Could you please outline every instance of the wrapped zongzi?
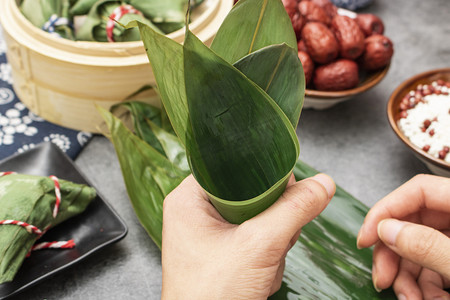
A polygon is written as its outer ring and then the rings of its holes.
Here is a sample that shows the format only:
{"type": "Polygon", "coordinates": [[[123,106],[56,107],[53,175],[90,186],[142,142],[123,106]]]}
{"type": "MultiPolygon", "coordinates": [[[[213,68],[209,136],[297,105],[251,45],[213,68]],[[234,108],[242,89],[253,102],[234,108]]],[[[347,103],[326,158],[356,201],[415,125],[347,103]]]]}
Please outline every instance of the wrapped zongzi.
{"type": "Polygon", "coordinates": [[[35,243],[49,228],[53,227],[71,217],[83,212],[88,205],[96,196],[96,192],[94,188],[58,179],[54,176],[44,177],[11,173],[0,173],[0,284],[12,280],[29,252],[35,243]]]}
{"type": "Polygon", "coordinates": [[[128,4],[124,4],[122,1],[110,0],[102,0],[95,3],[90,10],[88,15],[81,27],[77,30],[76,37],[79,40],[106,42],[119,42],[136,41],[140,40],[139,30],[136,28],[127,29],[117,24],[118,21],[122,24],[127,24],[133,20],[137,20],[148,25],[159,32],[161,31],[147,19],[141,11],[128,4]]]}
{"type": "Polygon", "coordinates": [[[57,36],[69,39],[74,39],[73,26],[72,19],[69,14],[69,10],[71,5],[74,0],[23,0],[20,7],[22,12],[29,21],[34,25],[48,32],[57,36]]]}

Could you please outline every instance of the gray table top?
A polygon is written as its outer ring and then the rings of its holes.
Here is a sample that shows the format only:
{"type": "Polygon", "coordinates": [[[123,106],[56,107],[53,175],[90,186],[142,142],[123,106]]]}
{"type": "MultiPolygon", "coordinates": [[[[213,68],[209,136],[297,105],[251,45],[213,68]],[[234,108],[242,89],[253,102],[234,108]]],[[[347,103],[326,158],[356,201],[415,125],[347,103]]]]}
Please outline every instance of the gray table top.
{"type": "MultiPolygon", "coordinates": [[[[450,26],[448,22],[450,0],[423,1],[419,0],[374,0],[373,4],[364,10],[380,16],[385,24],[385,34],[393,41],[395,51],[390,70],[384,80],[374,88],[345,102],[324,111],[303,110],[297,132],[301,146],[300,158],[315,168],[331,175],[337,183],[370,207],[388,193],[416,174],[429,172],[425,166],[408,150],[394,134],[388,123],[386,115],[386,102],[396,86],[412,75],[428,70],[450,66],[450,26]]],[[[96,135],[75,161],[87,177],[127,223],[129,232],[125,239],[93,255],[70,269],[66,270],[18,295],[15,299],[159,299],[161,287],[161,267],[160,252],[140,225],[129,202],[114,149],[106,138],[96,135]]]]}

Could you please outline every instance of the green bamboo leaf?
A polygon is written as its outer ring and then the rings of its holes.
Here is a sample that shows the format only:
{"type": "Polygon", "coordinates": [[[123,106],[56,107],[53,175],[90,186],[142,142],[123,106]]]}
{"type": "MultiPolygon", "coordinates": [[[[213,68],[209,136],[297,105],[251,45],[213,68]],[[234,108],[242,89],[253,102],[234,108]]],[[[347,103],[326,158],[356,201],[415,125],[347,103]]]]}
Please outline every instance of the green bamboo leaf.
{"type": "Polygon", "coordinates": [[[89,13],[89,11],[94,5],[98,0],[77,0],[73,5],[70,10],[70,13],[73,15],[84,15],[89,13]]]}
{"type": "MultiPolygon", "coordinates": [[[[166,111],[171,121],[174,130],[180,139],[182,144],[186,145],[186,137],[190,135],[190,130],[184,76],[183,47],[176,42],[157,32],[150,27],[142,23],[137,22],[142,39],[156,80],[160,97],[166,111]]],[[[130,23],[127,27],[135,25],[130,23]]]]}
{"type": "Polygon", "coordinates": [[[256,51],[246,56],[233,65],[247,76],[251,80],[262,88],[278,105],[284,112],[290,121],[293,127],[296,128],[302,108],[305,89],[305,81],[303,69],[296,50],[285,44],[269,46],[256,51]]]}
{"type": "Polygon", "coordinates": [[[261,48],[275,44],[280,44],[285,43],[295,49],[297,49],[297,43],[291,22],[281,1],[279,0],[240,0],[233,8],[227,16],[218,31],[211,45],[211,49],[215,51],[218,55],[230,63],[234,63],[243,57],[261,48]]]}
{"type": "MultiPolygon", "coordinates": [[[[242,72],[266,91],[278,104],[288,117],[292,124],[296,127],[303,102],[304,88],[304,76],[302,67],[295,50],[285,45],[275,45],[245,56],[235,64],[242,72]]],[[[139,29],[151,64],[152,64],[160,96],[168,115],[169,115],[175,131],[183,144],[186,144],[186,135],[190,134],[184,76],[183,53],[183,47],[167,37],[156,32],[150,27],[138,22],[139,29]]],[[[130,24],[126,28],[134,25],[130,24]]]]}
{"type": "Polygon", "coordinates": [[[137,136],[153,147],[159,152],[165,156],[165,151],[163,147],[155,135],[154,131],[150,127],[148,121],[151,120],[160,126],[161,126],[161,110],[157,108],[142,102],[135,101],[131,101],[118,104],[112,107],[111,110],[115,115],[119,115],[119,118],[124,119],[129,115],[133,124],[134,130],[137,136]],[[128,114],[123,114],[120,110],[125,108],[128,112],[128,114]]]}
{"type": "Polygon", "coordinates": [[[158,141],[161,145],[164,150],[164,153],[168,160],[183,171],[190,172],[189,165],[187,159],[185,150],[179,139],[174,135],[166,131],[151,121],[147,120],[150,127],[158,141]]]}
{"type": "MultiPolygon", "coordinates": [[[[192,70],[186,70],[183,64],[183,57],[179,57],[183,52],[183,47],[168,38],[157,33],[153,30],[143,24],[138,23],[150,61],[154,70],[160,96],[170,118],[172,124],[177,135],[188,148],[189,155],[196,153],[199,158],[201,154],[197,145],[191,138],[191,143],[187,145],[187,137],[192,135],[192,126],[187,107],[186,85],[184,81],[187,78],[195,78],[188,74],[192,70]]],[[[295,158],[288,164],[283,165],[275,162],[275,160],[280,160],[286,163],[286,159],[290,154],[292,157],[294,152],[285,151],[274,159],[272,155],[268,158],[273,162],[268,164],[269,173],[269,180],[265,177],[254,179],[252,175],[253,181],[259,181],[260,188],[257,193],[251,190],[244,197],[251,195],[255,197],[245,198],[252,201],[242,204],[244,206],[249,205],[259,207],[260,211],[270,205],[270,201],[275,201],[277,195],[281,193],[288,179],[291,170],[298,155],[298,141],[293,126],[276,104],[268,95],[249,80],[244,75],[228,64],[228,68],[239,77],[241,82],[245,82],[245,85],[249,85],[260,94],[270,104],[261,104],[277,111],[278,117],[282,122],[276,126],[288,128],[289,134],[291,139],[290,143],[294,142],[296,150],[295,158]],[[263,204],[255,203],[264,198],[263,204]],[[290,164],[289,168],[285,166],[290,164]]],[[[219,203],[226,195],[219,196],[213,185],[216,183],[205,166],[203,159],[196,159],[190,163],[198,172],[194,171],[195,176],[203,176],[203,180],[196,178],[202,183],[204,188],[208,191],[213,191],[210,196],[216,199],[216,207],[226,206],[226,203],[219,203]]],[[[229,216],[235,215],[234,222],[242,221],[243,214],[229,212],[229,216]]],[[[273,124],[278,121],[267,119],[260,124],[273,124]]],[[[238,94],[238,99],[246,99],[239,104],[245,106],[247,99],[238,94]]],[[[240,114],[243,122],[250,120],[246,115],[240,114]]],[[[260,63],[259,59],[253,59],[250,64],[260,63]]],[[[271,139],[266,136],[264,139],[260,136],[260,141],[264,140],[264,142],[271,139]]],[[[301,107],[301,97],[298,105],[293,105],[294,108],[301,107]]],[[[278,137],[281,141],[287,135],[278,135],[278,137]]],[[[270,77],[273,73],[269,72],[267,82],[271,81],[270,77]]],[[[235,132],[241,132],[242,130],[235,126],[235,132]]],[[[265,132],[270,131],[270,126],[266,126],[265,132]]],[[[198,87],[200,86],[196,80],[193,84],[198,87]]],[[[259,168],[256,170],[262,170],[259,166],[264,164],[259,164],[255,161],[259,168]]],[[[245,180],[241,182],[240,188],[244,186],[245,180]]],[[[296,111],[295,109],[289,108],[285,111],[290,113],[289,109],[296,111]]],[[[223,184],[222,189],[229,191],[234,189],[225,189],[223,184]]],[[[258,150],[260,146],[251,145],[258,150]]],[[[190,69],[198,68],[198,66],[191,66],[190,69]]],[[[298,85],[296,89],[301,89],[302,85],[298,85]]],[[[210,84],[202,84],[202,88],[210,84]]],[[[291,123],[296,124],[298,119],[291,123]]],[[[277,57],[277,64],[279,61],[279,57],[277,57]]],[[[248,65],[243,62],[243,66],[248,65]]],[[[279,148],[284,147],[279,144],[279,148]]],[[[292,56],[286,56],[287,59],[292,56]]],[[[246,188],[242,190],[249,191],[246,188]]],[[[269,156],[267,152],[265,156],[269,156]]],[[[253,215],[257,213],[253,211],[253,215]]]]}
{"type": "MultiPolygon", "coordinates": [[[[303,228],[299,240],[287,255],[282,288],[269,299],[350,299],[397,299],[390,288],[379,294],[373,287],[371,274],[372,258],[372,249],[366,249],[358,250],[356,246],[356,238],[360,227],[369,208],[341,188],[337,186],[335,195],[324,212],[303,228]]],[[[294,169],[294,176],[299,180],[313,176],[319,172],[299,160],[294,169]]]]}
{"type": "Polygon", "coordinates": [[[126,120],[128,116],[131,117],[135,133],[137,136],[163,155],[171,162],[182,170],[189,171],[189,167],[184,146],[173,132],[171,125],[164,110],[153,106],[147,103],[136,101],[131,101],[118,104],[112,107],[111,111],[122,120],[126,120]],[[128,114],[125,114],[119,110],[123,108],[127,109],[128,114]]]}
{"type": "Polygon", "coordinates": [[[49,0],[43,1],[39,0],[24,0],[21,4],[20,8],[25,17],[34,25],[40,28],[47,22],[51,15],[58,12],[58,5],[57,0],[49,0]]]}
{"type": "Polygon", "coordinates": [[[139,0],[127,0],[131,5],[140,11],[156,25],[165,33],[169,33],[177,30],[183,27],[185,18],[186,10],[188,3],[186,0],[152,0],[154,1],[149,0],[145,1],[139,0]]]}
{"type": "Polygon", "coordinates": [[[139,220],[150,236],[159,247],[161,247],[162,219],[162,207],[165,196],[169,193],[190,173],[180,169],[172,163],[163,155],[133,134],[124,126],[122,122],[104,109],[98,108],[109,129],[111,139],[117,152],[128,194],[134,209],[139,220]]]}
{"type": "Polygon", "coordinates": [[[254,198],[264,193],[289,174],[296,162],[299,152],[298,140],[293,127],[285,115],[277,105],[264,91],[235,68],[219,57],[188,30],[185,40],[184,47],[185,82],[189,113],[193,136],[188,142],[188,150],[192,170],[198,181],[211,195],[226,200],[245,200],[254,198]]]}

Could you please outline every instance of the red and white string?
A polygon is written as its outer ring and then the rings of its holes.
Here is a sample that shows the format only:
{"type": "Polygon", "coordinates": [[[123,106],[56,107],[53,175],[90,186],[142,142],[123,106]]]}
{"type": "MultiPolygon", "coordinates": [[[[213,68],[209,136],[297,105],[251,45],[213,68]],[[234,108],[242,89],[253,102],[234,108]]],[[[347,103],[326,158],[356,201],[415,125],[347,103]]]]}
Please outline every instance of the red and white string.
{"type": "MultiPolygon", "coordinates": [[[[30,233],[36,234],[39,238],[50,228],[48,227],[42,231],[37,227],[22,221],[12,220],[0,220],[0,225],[15,225],[20,226],[26,229],[30,233]]],[[[63,241],[45,242],[36,244],[32,247],[31,251],[51,248],[72,248],[76,246],[73,240],[68,241],[63,241]]],[[[61,194],[59,180],[56,176],[51,175],[49,177],[53,182],[55,186],[55,205],[53,211],[53,218],[56,218],[57,214],[58,214],[61,201],[61,194]]],[[[8,175],[15,174],[15,172],[0,172],[0,177],[8,175]]]]}
{"type": "Polygon", "coordinates": [[[109,18],[106,25],[106,31],[108,42],[115,42],[113,32],[113,30],[116,24],[116,20],[118,20],[123,16],[127,14],[134,14],[142,16],[143,14],[132,6],[127,4],[128,5],[122,5],[116,8],[109,17],[109,18]]]}

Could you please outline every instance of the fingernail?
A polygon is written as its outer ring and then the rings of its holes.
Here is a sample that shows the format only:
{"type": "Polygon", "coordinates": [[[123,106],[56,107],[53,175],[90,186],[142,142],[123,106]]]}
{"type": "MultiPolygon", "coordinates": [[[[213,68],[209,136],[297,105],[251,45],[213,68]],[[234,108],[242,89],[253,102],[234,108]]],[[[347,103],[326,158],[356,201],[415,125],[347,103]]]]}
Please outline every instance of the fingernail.
{"type": "Polygon", "coordinates": [[[381,289],[377,286],[377,278],[376,267],[374,263],[372,266],[372,271],[373,283],[375,290],[379,293],[383,290],[381,289]]]}
{"type": "Polygon", "coordinates": [[[449,300],[450,298],[450,297],[444,296],[439,296],[432,299],[435,300],[449,300]]]}
{"type": "Polygon", "coordinates": [[[398,300],[407,300],[407,297],[403,294],[399,294],[397,297],[398,300]]]}
{"type": "Polygon", "coordinates": [[[394,246],[396,241],[397,236],[401,229],[404,227],[405,223],[401,221],[393,219],[385,219],[387,220],[382,220],[378,225],[377,229],[378,233],[378,235],[383,241],[392,246],[394,246]]]}
{"type": "Polygon", "coordinates": [[[335,192],[336,186],[335,188],[335,184],[331,177],[325,174],[321,173],[320,173],[311,178],[312,179],[318,182],[326,189],[328,196],[328,197],[330,200],[333,196],[335,192]]]}
{"type": "Polygon", "coordinates": [[[360,246],[360,242],[359,241],[362,234],[364,225],[362,225],[358,233],[357,237],[356,246],[357,244],[357,249],[361,249],[364,248],[360,246]]]}

